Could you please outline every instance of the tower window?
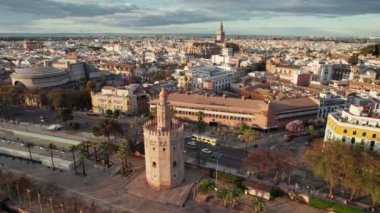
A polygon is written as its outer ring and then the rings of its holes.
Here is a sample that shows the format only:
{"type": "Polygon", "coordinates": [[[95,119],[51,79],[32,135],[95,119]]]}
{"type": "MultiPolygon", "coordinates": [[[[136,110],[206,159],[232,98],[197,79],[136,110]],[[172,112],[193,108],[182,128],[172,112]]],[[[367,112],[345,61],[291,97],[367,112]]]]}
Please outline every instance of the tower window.
{"type": "Polygon", "coordinates": [[[167,149],[163,148],[163,152],[164,151],[167,149]]]}
{"type": "Polygon", "coordinates": [[[177,162],[175,160],[173,163],[173,167],[176,167],[177,166],[177,162]]]}
{"type": "Polygon", "coordinates": [[[155,151],[155,147],[153,147],[153,151],[155,151]]]}
{"type": "Polygon", "coordinates": [[[155,161],[152,162],[152,167],[155,168],[157,167],[155,166],[157,166],[155,161]]]}
{"type": "Polygon", "coordinates": [[[174,146],[173,149],[174,150],[177,148],[174,146]]]}

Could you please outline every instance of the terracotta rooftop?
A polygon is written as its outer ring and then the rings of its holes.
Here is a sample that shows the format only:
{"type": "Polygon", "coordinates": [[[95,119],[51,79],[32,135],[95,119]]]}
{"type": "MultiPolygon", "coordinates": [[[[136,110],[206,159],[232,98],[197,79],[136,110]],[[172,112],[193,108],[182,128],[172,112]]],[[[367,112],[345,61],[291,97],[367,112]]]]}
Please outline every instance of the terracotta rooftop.
{"type": "Polygon", "coordinates": [[[290,111],[298,110],[303,109],[315,108],[319,108],[319,100],[316,99],[312,97],[304,97],[300,98],[290,99],[285,99],[277,101],[272,101],[270,102],[271,108],[277,112],[290,111]]]}

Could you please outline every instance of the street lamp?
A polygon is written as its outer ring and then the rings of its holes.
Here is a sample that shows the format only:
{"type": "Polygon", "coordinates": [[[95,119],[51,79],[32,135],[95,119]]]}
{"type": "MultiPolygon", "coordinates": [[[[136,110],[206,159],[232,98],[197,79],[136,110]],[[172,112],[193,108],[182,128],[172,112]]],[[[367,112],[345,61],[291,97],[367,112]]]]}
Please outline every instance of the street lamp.
{"type": "Polygon", "coordinates": [[[30,193],[31,191],[28,187],[26,191],[27,191],[28,200],[29,204],[29,208],[32,213],[32,206],[30,197],[30,193]]]}
{"type": "Polygon", "coordinates": [[[216,185],[215,189],[217,192],[217,182],[218,172],[219,160],[222,155],[222,153],[220,154],[219,155],[216,162],[217,162],[216,167],[215,182],[215,187],[216,185]]]}
{"type": "Polygon", "coordinates": [[[40,208],[40,212],[43,213],[42,207],[40,194],[38,192],[37,196],[38,194],[38,200],[40,208]]]}

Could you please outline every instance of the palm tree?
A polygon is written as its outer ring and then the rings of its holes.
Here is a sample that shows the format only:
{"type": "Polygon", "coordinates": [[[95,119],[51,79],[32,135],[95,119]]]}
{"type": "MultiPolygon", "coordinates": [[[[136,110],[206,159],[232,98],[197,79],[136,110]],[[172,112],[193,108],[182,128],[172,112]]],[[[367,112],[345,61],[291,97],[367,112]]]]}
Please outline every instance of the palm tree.
{"type": "Polygon", "coordinates": [[[204,112],[200,111],[199,110],[196,114],[197,118],[198,116],[198,121],[202,121],[203,120],[205,115],[204,112]]]}
{"type": "Polygon", "coordinates": [[[235,185],[231,192],[232,200],[232,208],[235,208],[236,207],[236,203],[237,199],[239,199],[242,195],[244,192],[242,188],[235,185]]]}
{"type": "Polygon", "coordinates": [[[57,146],[52,143],[51,142],[48,146],[48,148],[50,151],[51,161],[53,169],[54,171],[56,169],[54,164],[53,155],[53,151],[56,150],[57,146]]]}
{"type": "Polygon", "coordinates": [[[81,144],[79,151],[79,157],[81,161],[82,167],[82,175],[84,176],[88,175],[86,173],[85,165],[85,161],[86,153],[85,148],[83,144],[81,144]]]}
{"type": "Polygon", "coordinates": [[[205,115],[204,112],[200,111],[199,110],[196,114],[196,115],[198,118],[197,127],[198,125],[198,132],[200,133],[205,131],[206,123],[205,124],[204,119],[205,115]]]}
{"type": "Polygon", "coordinates": [[[253,207],[255,212],[257,213],[264,212],[265,210],[265,202],[263,198],[259,197],[255,197],[251,200],[251,204],[253,207]]]}
{"type": "Polygon", "coordinates": [[[32,143],[27,143],[26,146],[27,147],[29,152],[30,159],[33,163],[32,153],[31,152],[31,148],[35,147],[34,146],[34,144],[32,143]]]}
{"type": "Polygon", "coordinates": [[[128,157],[130,153],[130,144],[128,140],[125,140],[119,147],[117,152],[117,156],[122,162],[122,174],[124,175],[126,174],[126,170],[128,167],[128,157]]]}
{"type": "Polygon", "coordinates": [[[104,157],[104,162],[107,167],[110,167],[109,156],[111,153],[110,143],[108,142],[101,142],[100,147],[100,151],[101,149],[102,154],[104,157]]]}
{"type": "Polygon", "coordinates": [[[75,151],[77,150],[77,146],[73,145],[72,144],[69,148],[69,150],[72,154],[73,159],[74,163],[75,175],[77,175],[77,168],[76,164],[75,151]]]}
{"type": "Polygon", "coordinates": [[[210,180],[202,180],[198,185],[197,190],[200,194],[208,196],[211,194],[209,193],[213,191],[215,187],[215,183],[210,180]]]}
{"type": "Polygon", "coordinates": [[[93,147],[94,151],[94,154],[95,162],[98,162],[98,154],[99,142],[97,141],[92,141],[91,143],[93,147]]]}
{"type": "Polygon", "coordinates": [[[97,126],[94,127],[92,131],[95,136],[103,136],[108,138],[108,141],[111,141],[110,137],[112,133],[113,135],[114,133],[115,141],[116,143],[116,138],[117,134],[122,134],[123,132],[123,131],[120,124],[119,124],[117,120],[111,119],[104,119],[100,121],[99,121],[97,125],[97,126]]]}
{"type": "Polygon", "coordinates": [[[239,135],[239,139],[243,140],[245,143],[245,145],[244,156],[248,155],[247,154],[248,144],[253,141],[257,139],[259,138],[257,137],[259,137],[257,132],[251,129],[248,129],[244,131],[243,134],[239,135]]]}
{"type": "Polygon", "coordinates": [[[232,197],[232,193],[226,188],[224,187],[222,187],[218,189],[217,197],[223,200],[224,206],[227,207],[228,201],[230,201],[232,197]]]}
{"type": "Polygon", "coordinates": [[[139,119],[136,117],[135,117],[131,124],[131,126],[135,131],[134,137],[134,141],[133,141],[135,145],[137,143],[137,139],[138,133],[142,130],[143,122],[139,119]]]}
{"type": "Polygon", "coordinates": [[[89,148],[91,144],[91,143],[92,142],[87,140],[83,142],[83,146],[85,147],[83,147],[86,154],[86,157],[89,158],[90,158],[90,152],[89,148]]]}

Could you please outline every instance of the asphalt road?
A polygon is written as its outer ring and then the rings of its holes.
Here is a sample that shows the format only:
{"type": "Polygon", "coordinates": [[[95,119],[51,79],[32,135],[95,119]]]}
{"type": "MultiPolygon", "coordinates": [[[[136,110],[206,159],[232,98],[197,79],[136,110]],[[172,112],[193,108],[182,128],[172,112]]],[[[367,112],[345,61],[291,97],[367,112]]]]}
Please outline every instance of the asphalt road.
{"type": "Polygon", "coordinates": [[[227,167],[236,168],[240,168],[242,160],[244,156],[244,150],[229,147],[225,147],[220,145],[216,146],[212,146],[208,144],[199,142],[195,142],[198,144],[196,146],[192,146],[187,143],[191,140],[185,140],[185,148],[187,155],[193,158],[198,159],[199,157],[200,162],[203,163],[206,161],[215,163],[218,161],[219,164],[227,167]],[[202,151],[205,147],[213,152],[209,154],[202,151]]]}

